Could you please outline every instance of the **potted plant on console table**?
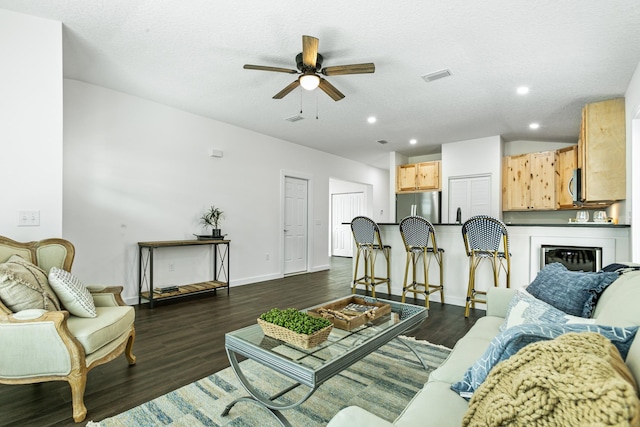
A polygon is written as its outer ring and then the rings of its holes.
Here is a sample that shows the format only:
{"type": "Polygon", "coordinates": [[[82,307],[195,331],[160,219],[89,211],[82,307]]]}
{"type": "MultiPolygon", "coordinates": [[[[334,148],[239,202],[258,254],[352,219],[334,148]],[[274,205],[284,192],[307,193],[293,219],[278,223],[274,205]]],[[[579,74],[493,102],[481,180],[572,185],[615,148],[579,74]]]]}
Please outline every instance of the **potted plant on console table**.
{"type": "MultiPolygon", "coordinates": [[[[212,233],[210,238],[215,239],[220,239],[224,237],[221,233],[219,226],[225,214],[218,208],[212,205],[202,216],[200,219],[202,225],[206,228],[211,228],[212,233]]],[[[198,236],[198,238],[207,238],[207,236],[198,236]]]]}

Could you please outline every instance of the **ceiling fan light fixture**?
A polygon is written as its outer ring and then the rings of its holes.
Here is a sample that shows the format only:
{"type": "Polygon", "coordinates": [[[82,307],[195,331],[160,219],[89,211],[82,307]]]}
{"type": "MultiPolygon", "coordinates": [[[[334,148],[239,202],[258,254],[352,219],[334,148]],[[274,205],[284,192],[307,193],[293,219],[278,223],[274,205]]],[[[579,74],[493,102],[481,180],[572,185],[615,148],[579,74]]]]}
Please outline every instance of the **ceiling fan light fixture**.
{"type": "Polygon", "coordinates": [[[300,75],[299,81],[300,85],[306,90],[311,91],[315,89],[319,86],[320,80],[320,79],[317,75],[313,74],[305,74],[301,76],[300,75]]]}

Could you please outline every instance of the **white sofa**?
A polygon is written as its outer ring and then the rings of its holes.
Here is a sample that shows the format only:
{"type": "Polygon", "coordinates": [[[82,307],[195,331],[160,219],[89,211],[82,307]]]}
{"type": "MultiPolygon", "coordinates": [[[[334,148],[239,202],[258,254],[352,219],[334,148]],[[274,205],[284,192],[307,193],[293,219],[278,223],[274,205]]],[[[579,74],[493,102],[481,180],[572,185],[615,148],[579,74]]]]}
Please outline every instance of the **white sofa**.
{"type": "MultiPolygon", "coordinates": [[[[346,427],[365,426],[369,427],[410,426],[459,427],[468,408],[468,402],[449,388],[452,384],[461,380],[466,370],[484,353],[492,339],[499,333],[499,328],[505,318],[511,299],[515,293],[515,289],[493,288],[488,291],[486,316],[478,320],[465,336],[458,341],[450,355],[440,367],[431,373],[427,382],[393,423],[386,421],[359,407],[351,406],[342,410],[329,422],[328,427],[346,427]]],[[[597,303],[593,316],[598,324],[613,326],[640,326],[640,310],[638,306],[640,299],[640,271],[624,273],[604,291],[597,303]]],[[[625,362],[637,382],[640,383],[640,340],[636,339],[631,346],[625,362]]]]}

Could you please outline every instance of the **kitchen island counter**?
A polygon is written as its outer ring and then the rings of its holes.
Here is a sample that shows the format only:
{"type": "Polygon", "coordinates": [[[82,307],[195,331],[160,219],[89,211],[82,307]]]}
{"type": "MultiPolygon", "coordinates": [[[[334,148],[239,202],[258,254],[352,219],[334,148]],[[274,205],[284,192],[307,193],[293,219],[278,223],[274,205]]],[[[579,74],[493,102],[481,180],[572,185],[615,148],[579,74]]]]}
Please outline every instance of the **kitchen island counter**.
{"type": "MultiPolygon", "coordinates": [[[[605,266],[613,262],[630,260],[630,225],[617,225],[609,223],[568,223],[566,224],[507,224],[509,235],[511,257],[511,287],[516,288],[526,287],[533,279],[540,269],[540,254],[542,245],[592,246],[602,248],[602,265],[605,266]]],[[[444,249],[444,290],[446,303],[465,306],[468,277],[468,262],[461,232],[461,224],[434,224],[438,246],[444,249]]],[[[391,246],[391,286],[393,295],[401,295],[403,287],[406,253],[397,223],[379,223],[383,243],[391,246]]],[[[479,269],[476,280],[477,288],[481,290],[487,289],[493,282],[491,268],[487,263],[479,269]]],[[[437,283],[438,265],[432,261],[430,275],[432,282],[437,283]]],[[[383,257],[378,257],[376,273],[384,271],[383,257]]],[[[435,293],[430,296],[430,301],[435,302],[439,301],[439,293],[435,293]]],[[[380,287],[379,292],[386,291],[386,287],[380,287]]],[[[423,299],[418,299],[419,303],[424,304],[423,299]]],[[[407,301],[413,301],[411,296],[407,301]]]]}
{"type": "MultiPolygon", "coordinates": [[[[580,223],[578,222],[564,223],[504,223],[509,227],[592,227],[615,228],[630,228],[629,224],[600,223],[592,222],[580,223]]],[[[462,224],[454,223],[433,223],[434,226],[459,226],[462,224]]],[[[399,223],[389,223],[379,222],[378,225],[394,225],[399,226],[399,223]]],[[[351,223],[343,223],[348,225],[351,223]]]]}

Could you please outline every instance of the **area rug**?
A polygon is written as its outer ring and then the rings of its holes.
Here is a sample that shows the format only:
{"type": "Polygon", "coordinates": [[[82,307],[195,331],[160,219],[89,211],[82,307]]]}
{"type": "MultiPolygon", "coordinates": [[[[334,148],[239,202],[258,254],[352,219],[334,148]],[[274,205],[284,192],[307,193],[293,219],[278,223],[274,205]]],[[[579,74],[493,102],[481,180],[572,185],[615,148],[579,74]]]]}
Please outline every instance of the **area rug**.
{"type": "MultiPolygon", "coordinates": [[[[422,366],[415,355],[401,342],[394,340],[323,384],[306,402],[296,408],[281,412],[293,426],[324,426],[342,408],[353,405],[359,406],[389,421],[393,421],[427,380],[430,372],[439,366],[450,353],[450,349],[410,338],[400,338],[416,349],[427,365],[427,370],[422,366]]],[[[250,402],[238,402],[226,417],[221,416],[225,406],[237,398],[248,395],[230,367],[120,414],[98,422],[88,422],[87,427],[171,426],[211,426],[256,427],[279,426],[278,421],[264,408],[250,402]]],[[[292,384],[291,380],[251,360],[241,362],[244,374],[253,380],[256,387],[268,395],[272,395],[292,384]]],[[[279,401],[295,402],[309,389],[301,386],[281,397],[279,401]]]]}

